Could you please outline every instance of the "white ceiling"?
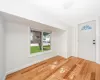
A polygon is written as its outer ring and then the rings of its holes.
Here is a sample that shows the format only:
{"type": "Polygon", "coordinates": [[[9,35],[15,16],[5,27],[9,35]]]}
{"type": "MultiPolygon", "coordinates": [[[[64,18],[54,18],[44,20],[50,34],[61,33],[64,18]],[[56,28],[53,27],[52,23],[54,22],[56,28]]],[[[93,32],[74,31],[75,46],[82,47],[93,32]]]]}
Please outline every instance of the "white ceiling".
{"type": "Polygon", "coordinates": [[[64,30],[54,27],[46,25],[47,24],[43,24],[39,22],[37,22],[30,20],[20,17],[6,13],[2,12],[0,12],[0,16],[3,16],[1,17],[0,18],[4,18],[5,23],[7,20],[8,23],[11,22],[19,24],[22,24],[23,26],[23,24],[28,26],[29,27],[30,27],[36,30],[45,31],[51,32],[52,30],[52,32],[59,31],[57,32],[62,31],[60,32],[64,31],[64,30]]]}
{"type": "Polygon", "coordinates": [[[53,26],[58,26],[59,28],[63,27],[67,27],[70,26],[75,27],[79,24],[83,22],[86,22],[87,21],[96,19],[99,15],[100,17],[100,0],[0,0],[0,11],[6,12],[17,16],[23,17],[23,18],[39,22],[45,24],[53,26]]]}
{"type": "Polygon", "coordinates": [[[78,24],[85,21],[96,19],[96,17],[100,16],[100,0],[69,0],[71,1],[67,0],[30,0],[29,2],[29,0],[27,1],[31,4],[36,5],[41,9],[47,12],[55,17],[64,23],[70,25],[74,27],[78,25],[76,24],[78,24]],[[67,9],[66,7],[67,5],[67,9]]]}

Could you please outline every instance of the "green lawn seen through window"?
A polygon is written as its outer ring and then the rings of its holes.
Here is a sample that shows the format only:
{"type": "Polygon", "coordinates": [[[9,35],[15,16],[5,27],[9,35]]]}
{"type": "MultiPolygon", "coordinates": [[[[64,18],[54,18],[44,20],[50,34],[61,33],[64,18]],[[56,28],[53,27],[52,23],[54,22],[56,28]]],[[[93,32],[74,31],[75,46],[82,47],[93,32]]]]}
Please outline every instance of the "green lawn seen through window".
{"type": "MultiPolygon", "coordinates": [[[[36,54],[34,53],[42,52],[42,49],[41,51],[39,46],[30,46],[30,50],[31,54],[36,54]]],[[[50,50],[50,45],[46,45],[48,46],[43,46],[43,50],[45,51],[50,50]]]]}
{"type": "Polygon", "coordinates": [[[40,50],[39,46],[31,46],[30,48],[31,54],[39,52],[43,51],[41,50],[40,50]]]}
{"type": "Polygon", "coordinates": [[[50,50],[50,45],[46,45],[48,46],[43,46],[43,50],[46,51],[46,50],[50,50]]]}

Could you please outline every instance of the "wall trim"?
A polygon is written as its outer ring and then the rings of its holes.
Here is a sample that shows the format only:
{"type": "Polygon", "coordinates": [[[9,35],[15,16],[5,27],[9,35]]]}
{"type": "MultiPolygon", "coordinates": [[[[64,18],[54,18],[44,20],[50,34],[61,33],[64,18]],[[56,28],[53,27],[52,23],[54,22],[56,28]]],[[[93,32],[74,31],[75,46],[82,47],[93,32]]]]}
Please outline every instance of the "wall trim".
{"type": "Polygon", "coordinates": [[[6,80],[6,73],[3,78],[3,80],[6,80]]]}
{"type": "Polygon", "coordinates": [[[100,40],[99,39],[100,35],[99,37],[99,31],[100,33],[99,28],[100,24],[99,21],[99,17],[97,17],[96,20],[96,63],[100,64],[100,63],[99,59],[100,61],[99,56],[100,56],[99,53],[100,52],[99,47],[100,40]]]}
{"type": "Polygon", "coordinates": [[[6,72],[6,75],[13,73],[22,69],[30,66],[37,63],[50,58],[57,56],[58,55],[54,55],[47,58],[42,59],[44,60],[39,60],[35,62],[32,62],[23,66],[16,68],[15,68],[11,70],[6,72]]]}

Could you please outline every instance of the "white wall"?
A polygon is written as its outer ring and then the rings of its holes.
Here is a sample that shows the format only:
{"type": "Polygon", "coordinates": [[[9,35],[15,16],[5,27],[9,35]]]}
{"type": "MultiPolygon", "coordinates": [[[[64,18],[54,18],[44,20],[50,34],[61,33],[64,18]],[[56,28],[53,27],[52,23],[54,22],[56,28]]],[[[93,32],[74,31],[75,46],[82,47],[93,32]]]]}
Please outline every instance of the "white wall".
{"type": "Polygon", "coordinates": [[[22,68],[34,63],[38,62],[43,60],[54,56],[58,54],[59,52],[62,56],[67,55],[67,44],[66,33],[64,33],[64,35],[60,33],[58,32],[60,31],[56,32],[52,32],[52,40],[51,38],[52,45],[51,43],[52,47],[52,52],[48,52],[48,53],[37,56],[31,57],[29,57],[30,51],[30,39],[29,41],[30,36],[30,32],[27,30],[29,30],[28,25],[21,24],[12,22],[7,22],[6,25],[6,70],[7,74],[22,68]]]}
{"type": "Polygon", "coordinates": [[[72,36],[73,36],[72,32],[72,28],[70,26],[68,29],[68,40],[67,38],[68,42],[68,57],[71,56],[72,56],[72,36]]]}
{"type": "Polygon", "coordinates": [[[0,80],[4,80],[5,74],[5,59],[4,54],[5,56],[4,49],[4,30],[3,21],[0,15],[0,80]]]}
{"type": "Polygon", "coordinates": [[[52,44],[53,44],[52,48],[55,54],[56,52],[57,54],[66,58],[67,58],[67,31],[56,31],[58,32],[54,32],[52,33],[53,37],[52,35],[53,40],[52,38],[52,44]]]}
{"type": "Polygon", "coordinates": [[[99,18],[98,29],[97,27],[98,31],[98,36],[97,34],[98,38],[98,42],[99,40],[98,45],[99,43],[98,48],[98,55],[96,56],[99,56],[99,60],[98,61],[100,65],[100,16],[99,18]]]}
{"type": "Polygon", "coordinates": [[[97,16],[96,23],[96,62],[100,64],[100,15],[98,18],[97,16]]]}
{"type": "Polygon", "coordinates": [[[27,3],[26,0],[12,0],[6,1],[8,0],[2,0],[0,3],[0,11],[2,11],[10,14],[24,18],[30,20],[38,22],[52,26],[57,28],[64,29],[65,30],[67,25],[64,25],[63,22],[60,21],[48,12],[43,10],[42,7],[39,7],[35,5],[30,3],[31,2],[27,0],[27,3]]]}
{"type": "Polygon", "coordinates": [[[67,40],[68,44],[67,47],[68,45],[68,57],[71,56],[77,56],[76,51],[76,28],[74,27],[68,27],[68,35],[67,39],[68,41],[67,40]]]}

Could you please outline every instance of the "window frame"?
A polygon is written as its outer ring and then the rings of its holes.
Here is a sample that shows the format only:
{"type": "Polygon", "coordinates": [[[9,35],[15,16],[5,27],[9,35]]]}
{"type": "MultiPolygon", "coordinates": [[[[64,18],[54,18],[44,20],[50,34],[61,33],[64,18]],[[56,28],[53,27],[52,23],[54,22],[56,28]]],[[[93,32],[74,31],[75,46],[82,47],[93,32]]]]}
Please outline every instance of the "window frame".
{"type": "Polygon", "coordinates": [[[52,44],[51,40],[52,36],[52,32],[48,31],[38,30],[35,29],[30,27],[29,30],[29,57],[31,57],[41,55],[43,54],[52,52],[52,49],[51,42],[52,44]],[[42,51],[41,52],[37,52],[34,54],[32,54],[30,50],[31,40],[30,38],[31,32],[30,33],[31,29],[35,31],[37,31],[41,32],[41,37],[42,41],[41,39],[42,45],[42,51]],[[50,34],[50,50],[44,51],[43,48],[43,32],[51,33],[50,34]]]}

